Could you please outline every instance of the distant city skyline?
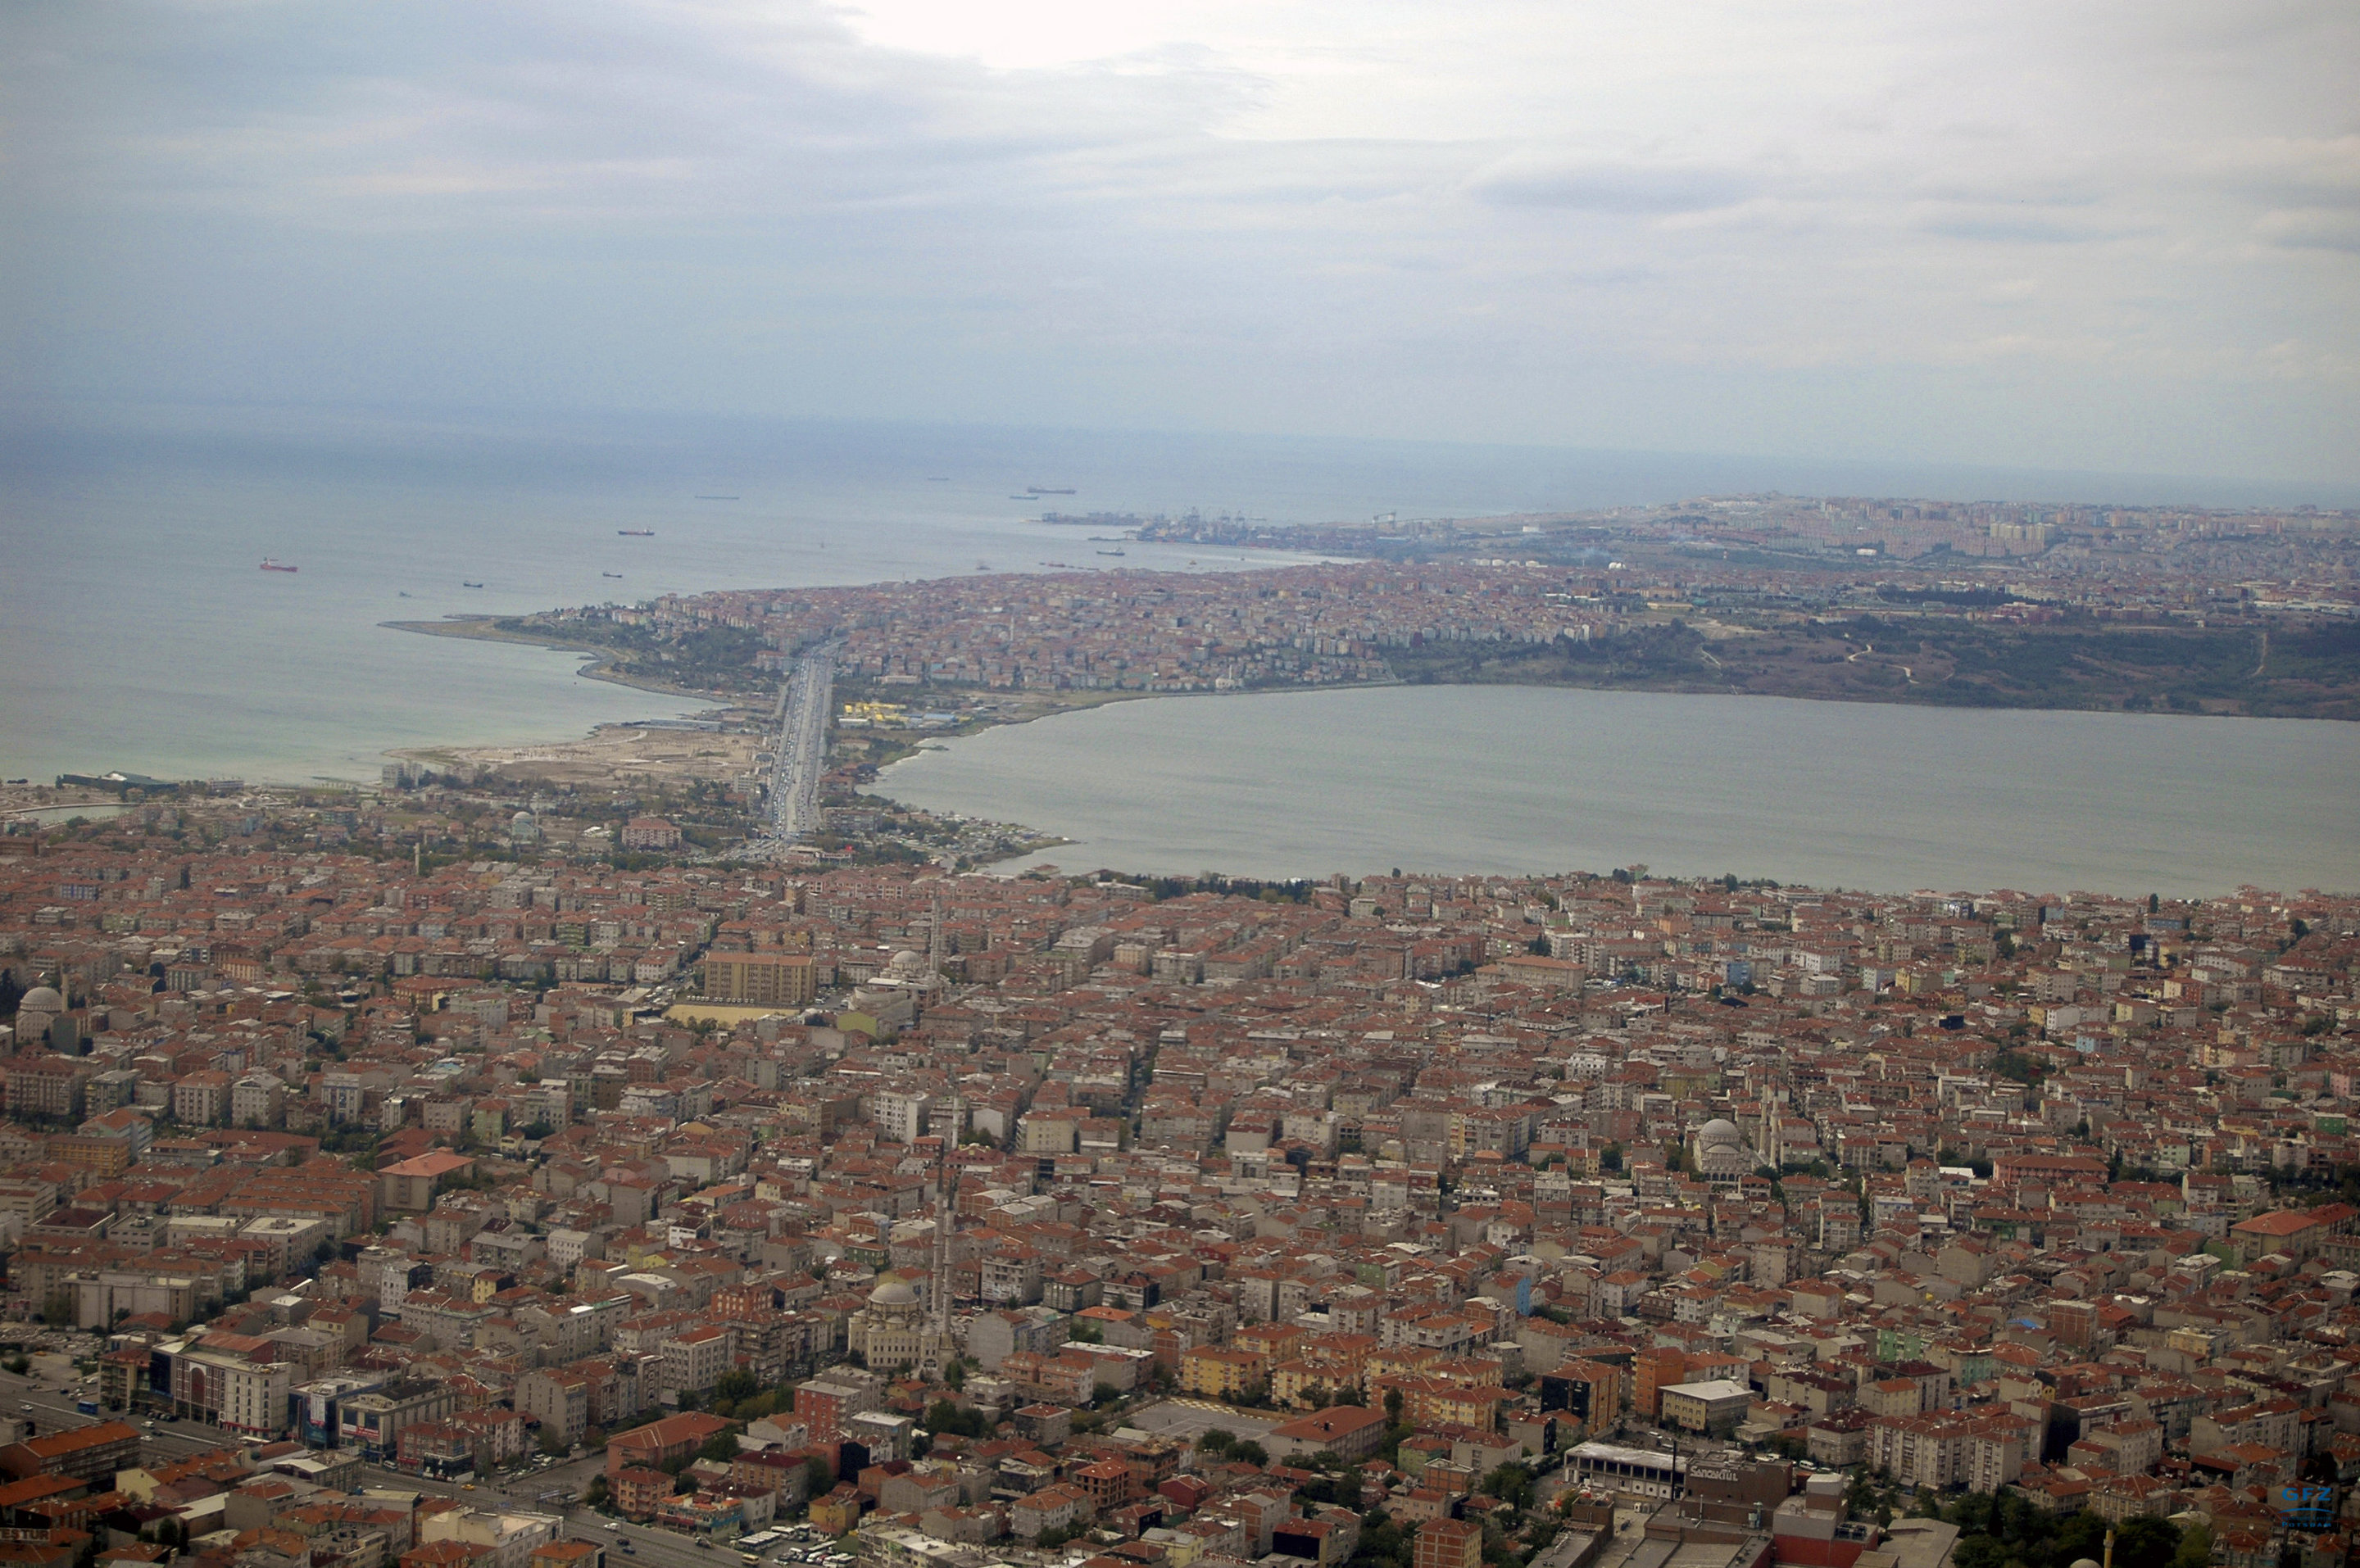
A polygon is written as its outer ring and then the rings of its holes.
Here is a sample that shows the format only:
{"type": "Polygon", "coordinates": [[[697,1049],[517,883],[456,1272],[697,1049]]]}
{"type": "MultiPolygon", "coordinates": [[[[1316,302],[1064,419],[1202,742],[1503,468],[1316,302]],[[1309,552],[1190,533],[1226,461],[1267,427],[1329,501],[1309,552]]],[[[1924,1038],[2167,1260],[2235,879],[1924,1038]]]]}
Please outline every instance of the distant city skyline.
{"type": "Polygon", "coordinates": [[[561,9],[411,5],[332,15],[290,5],[18,8],[0,22],[10,209],[0,404],[32,413],[66,400],[696,411],[1471,441],[2334,481],[2359,478],[2360,140],[2347,91],[2360,17],[2329,4],[1993,6],[1915,13],[1848,4],[1646,7],[1185,3],[957,7],[928,0],[671,8],[597,0],[561,9]]]}

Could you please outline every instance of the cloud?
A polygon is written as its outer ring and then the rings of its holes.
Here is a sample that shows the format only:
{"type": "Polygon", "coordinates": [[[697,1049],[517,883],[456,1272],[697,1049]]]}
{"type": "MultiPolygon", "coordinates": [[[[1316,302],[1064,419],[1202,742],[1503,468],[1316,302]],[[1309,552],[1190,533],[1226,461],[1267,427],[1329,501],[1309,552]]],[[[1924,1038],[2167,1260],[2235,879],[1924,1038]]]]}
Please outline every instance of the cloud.
{"type": "Polygon", "coordinates": [[[1956,214],[1926,218],[1918,225],[1927,234],[1959,240],[2003,244],[2073,245],[2118,237],[2125,231],[2024,213],[1994,212],[1983,214],[1956,214]]]}
{"type": "MultiPolygon", "coordinates": [[[[2360,150],[2339,65],[2360,49],[2360,21],[2337,0],[2254,0],[2255,18],[2224,27],[2203,0],[2089,12],[2027,0],[1915,13],[1852,0],[1717,0],[1621,9],[1519,0],[1154,0],[1111,9],[1076,0],[404,0],[334,14],[292,0],[122,0],[109,6],[0,6],[0,395],[522,401],[1284,430],[1767,449],[1837,429],[1887,449],[1929,429],[1950,458],[2002,462],[2041,408],[2116,408],[2107,463],[2185,466],[2192,397],[2280,343],[2333,342],[2356,315],[2360,150]],[[1994,357],[2060,370],[1983,408],[1957,391],[1956,366],[1994,357]],[[1843,376],[1920,377],[1885,394],[1839,419],[1843,376]],[[1699,401],[1693,378],[1719,367],[1761,378],[1699,401]]],[[[2223,467],[2345,464],[2343,453],[2257,448],[2223,467]]],[[[2247,430],[2314,430],[2360,414],[2341,404],[2247,430]]]]}
{"type": "Polygon", "coordinates": [[[2256,224],[2256,233],[2269,245],[2290,250],[2320,250],[2360,255],[2360,211],[2336,208],[2309,208],[2290,210],[2276,210],[2265,214],[2256,224]]]}
{"type": "Polygon", "coordinates": [[[1760,191],[1760,181],[1732,169],[1655,165],[1589,159],[1550,160],[1522,158],[1501,161],[1476,172],[1467,186],[1479,200],[1496,206],[1557,208],[1622,215],[1650,216],[1694,212],[1732,207],[1749,199],[1760,191]]]}

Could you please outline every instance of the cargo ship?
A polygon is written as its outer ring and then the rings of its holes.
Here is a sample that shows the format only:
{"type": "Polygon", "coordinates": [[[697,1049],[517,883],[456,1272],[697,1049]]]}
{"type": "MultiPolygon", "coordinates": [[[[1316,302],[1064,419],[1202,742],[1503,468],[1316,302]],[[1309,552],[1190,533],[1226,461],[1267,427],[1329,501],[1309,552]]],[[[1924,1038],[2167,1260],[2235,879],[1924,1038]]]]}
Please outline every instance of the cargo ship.
{"type": "Polygon", "coordinates": [[[654,530],[639,528],[620,528],[617,531],[620,537],[649,538],[655,537],[654,530]]]}
{"type": "Polygon", "coordinates": [[[266,557],[260,561],[259,570],[267,572],[274,572],[292,573],[299,572],[299,568],[293,565],[277,561],[274,558],[266,557]]]}

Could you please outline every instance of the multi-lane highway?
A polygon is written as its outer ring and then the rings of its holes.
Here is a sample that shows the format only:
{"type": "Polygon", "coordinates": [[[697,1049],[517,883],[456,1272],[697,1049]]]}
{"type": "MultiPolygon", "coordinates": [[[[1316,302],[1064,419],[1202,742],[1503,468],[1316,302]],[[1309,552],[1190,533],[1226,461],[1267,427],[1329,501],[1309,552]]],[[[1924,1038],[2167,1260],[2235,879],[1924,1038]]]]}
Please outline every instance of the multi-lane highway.
{"type": "Polygon", "coordinates": [[[799,656],[787,686],[770,779],[769,803],[769,837],[780,843],[792,843],[817,830],[820,779],[825,770],[836,646],[828,643],[799,656]]]}

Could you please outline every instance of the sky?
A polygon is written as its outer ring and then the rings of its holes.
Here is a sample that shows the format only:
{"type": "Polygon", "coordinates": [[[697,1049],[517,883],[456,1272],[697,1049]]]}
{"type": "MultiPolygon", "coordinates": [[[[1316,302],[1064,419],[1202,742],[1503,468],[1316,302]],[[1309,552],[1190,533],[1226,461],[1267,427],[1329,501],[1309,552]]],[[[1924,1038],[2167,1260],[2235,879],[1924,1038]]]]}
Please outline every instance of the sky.
{"type": "Polygon", "coordinates": [[[564,4],[128,0],[0,7],[0,408],[19,413],[93,403],[695,411],[1464,441],[2353,482],[2360,460],[2360,9],[2343,0],[1968,3],[1081,0],[564,0],[564,4]]]}

